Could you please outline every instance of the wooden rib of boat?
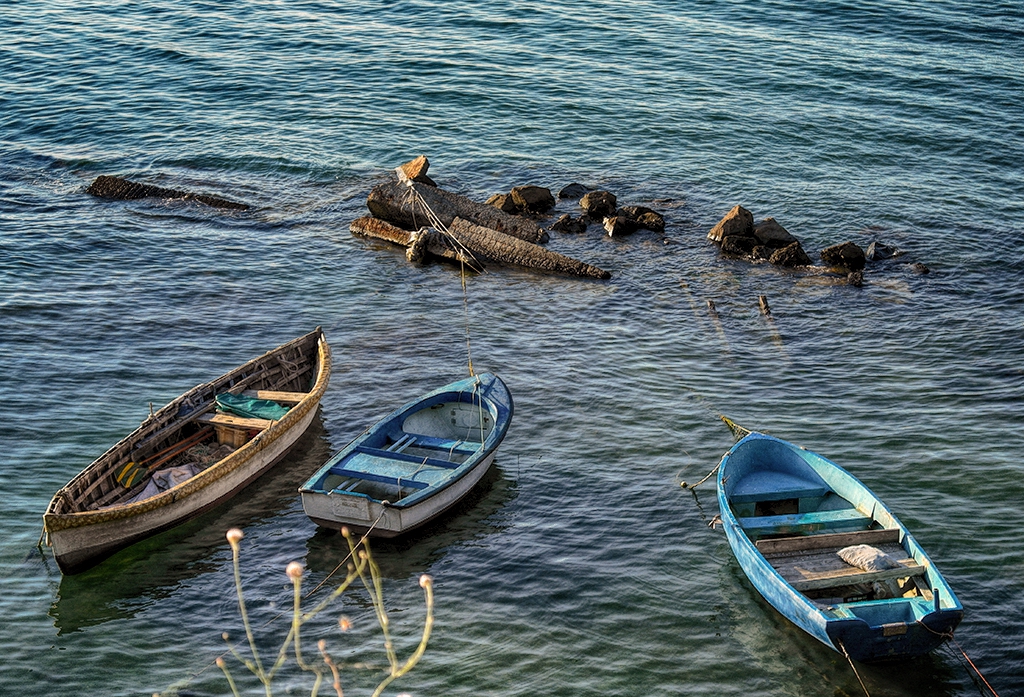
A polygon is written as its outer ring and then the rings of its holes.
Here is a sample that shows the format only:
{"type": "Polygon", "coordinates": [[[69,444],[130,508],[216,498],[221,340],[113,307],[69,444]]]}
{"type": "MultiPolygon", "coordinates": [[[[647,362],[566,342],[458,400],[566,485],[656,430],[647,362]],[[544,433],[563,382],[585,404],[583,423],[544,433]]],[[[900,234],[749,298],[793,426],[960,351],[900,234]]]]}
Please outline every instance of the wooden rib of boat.
{"type": "Polygon", "coordinates": [[[332,457],[299,489],[306,515],[317,524],[335,529],[346,526],[358,533],[379,537],[394,537],[414,529],[440,516],[465,496],[490,468],[497,448],[506,434],[513,412],[513,401],[505,384],[495,375],[487,373],[454,382],[421,396],[382,419],[332,457]]]}
{"type": "Polygon", "coordinates": [[[331,352],[320,327],[244,364],[213,381],[195,387],[149,416],[138,428],[103,454],[54,495],[43,517],[46,540],[61,571],[67,575],[83,571],[127,546],[187,521],[227,500],[280,460],[312,422],[331,375],[331,352]],[[216,396],[227,392],[273,401],[288,409],[279,419],[246,418],[216,411],[216,396]],[[195,446],[205,446],[206,464],[184,464],[193,475],[156,494],[152,483],[165,468],[176,466],[180,475],[182,464],[194,457],[195,446]],[[129,472],[138,472],[134,480],[125,476],[129,472]]]}
{"type": "Polygon", "coordinates": [[[732,551],[749,580],[763,597],[785,617],[829,647],[856,660],[868,662],[922,655],[936,648],[953,635],[964,611],[952,589],[907,529],[871,491],[847,471],[822,456],[771,436],[754,432],[741,439],[721,460],[718,476],[718,497],[721,517],[732,551]],[[883,563],[855,566],[844,561],[860,544],[884,554],[883,563]]]}

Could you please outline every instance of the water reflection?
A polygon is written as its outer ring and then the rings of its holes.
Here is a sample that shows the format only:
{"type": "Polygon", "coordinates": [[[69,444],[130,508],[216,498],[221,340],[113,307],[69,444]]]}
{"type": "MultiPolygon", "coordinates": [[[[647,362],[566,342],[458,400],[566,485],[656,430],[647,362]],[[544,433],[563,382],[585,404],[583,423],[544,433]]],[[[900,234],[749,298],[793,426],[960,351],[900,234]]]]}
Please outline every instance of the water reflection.
{"type": "Polygon", "coordinates": [[[320,413],[289,454],[268,472],[225,504],[187,523],[131,546],[83,573],[62,577],[49,612],[59,636],[111,620],[131,617],[156,601],[168,597],[187,580],[221,567],[231,556],[224,540],[224,532],[231,527],[246,529],[266,524],[294,510],[298,503],[298,486],[330,456],[331,449],[325,430],[320,413]]]}

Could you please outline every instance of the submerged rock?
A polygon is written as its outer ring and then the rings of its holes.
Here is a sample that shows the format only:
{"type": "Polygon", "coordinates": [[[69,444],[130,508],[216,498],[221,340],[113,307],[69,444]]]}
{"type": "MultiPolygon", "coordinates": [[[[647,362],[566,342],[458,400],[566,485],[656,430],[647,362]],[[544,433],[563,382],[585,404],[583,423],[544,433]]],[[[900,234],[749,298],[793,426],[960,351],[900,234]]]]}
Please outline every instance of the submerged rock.
{"type": "Polygon", "coordinates": [[[904,253],[898,248],[879,241],[872,241],[865,252],[865,256],[867,260],[872,261],[884,260],[894,258],[904,253]]]}
{"type": "Polygon", "coordinates": [[[548,228],[552,231],[575,234],[581,234],[585,232],[588,226],[587,219],[583,216],[574,218],[568,214],[563,214],[548,228]]]}
{"type": "Polygon", "coordinates": [[[212,207],[237,210],[249,210],[248,205],[214,196],[158,187],[131,181],[116,176],[102,175],[94,180],[90,186],[86,189],[86,193],[99,197],[121,200],[134,200],[151,197],[169,199],[194,200],[203,203],[212,207]]]}
{"type": "Polygon", "coordinates": [[[822,261],[830,266],[842,268],[852,271],[858,271],[863,269],[865,265],[865,255],[864,250],[850,240],[827,248],[822,250],[820,254],[822,261]]]}
{"type": "Polygon", "coordinates": [[[574,182],[563,187],[558,193],[558,199],[580,199],[592,189],[582,184],[574,182]]]}

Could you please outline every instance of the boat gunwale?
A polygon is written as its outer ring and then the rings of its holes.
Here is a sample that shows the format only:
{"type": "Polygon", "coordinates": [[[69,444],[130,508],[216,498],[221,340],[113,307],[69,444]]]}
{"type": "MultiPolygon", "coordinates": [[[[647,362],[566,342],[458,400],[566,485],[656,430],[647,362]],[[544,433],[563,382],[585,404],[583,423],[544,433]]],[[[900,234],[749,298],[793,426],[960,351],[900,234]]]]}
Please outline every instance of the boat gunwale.
{"type": "MultiPolygon", "coordinates": [[[[148,418],[136,429],[116,443],[55,493],[43,516],[45,533],[53,533],[63,530],[129,518],[168,506],[197,493],[240,468],[258,453],[284,436],[306,415],[317,407],[328,385],[332,368],[332,355],[322,328],[318,327],[312,331],[250,360],[215,379],[196,386],[174,399],[148,418]],[[141,431],[155,424],[159,427],[171,426],[176,420],[172,413],[190,396],[215,388],[245,370],[289,349],[315,339],[317,341],[316,356],[312,361],[318,377],[309,392],[280,419],[233,452],[187,480],[146,499],[93,510],[81,510],[62,513],[53,512],[57,503],[78,480],[97,474],[95,470],[110,466],[108,460],[120,446],[141,431]]],[[[207,410],[203,405],[179,420],[184,424],[195,419],[207,410]]]]}

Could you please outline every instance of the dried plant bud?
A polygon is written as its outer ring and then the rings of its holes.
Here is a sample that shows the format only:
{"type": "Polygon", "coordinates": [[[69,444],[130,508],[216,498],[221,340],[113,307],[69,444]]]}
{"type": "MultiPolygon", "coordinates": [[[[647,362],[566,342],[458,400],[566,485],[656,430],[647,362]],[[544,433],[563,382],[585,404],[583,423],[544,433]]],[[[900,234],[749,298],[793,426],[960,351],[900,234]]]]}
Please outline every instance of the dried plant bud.
{"type": "Polygon", "coordinates": [[[227,539],[232,546],[237,546],[238,542],[244,537],[244,533],[240,529],[236,528],[232,528],[227,531],[226,536],[227,539]]]}
{"type": "Polygon", "coordinates": [[[222,638],[225,642],[229,641],[229,635],[227,632],[223,632],[222,634],[222,638]]]}
{"type": "Polygon", "coordinates": [[[318,648],[318,650],[322,653],[324,653],[326,649],[326,640],[322,639],[320,639],[317,644],[318,648]]]}
{"type": "Polygon", "coordinates": [[[346,538],[350,537],[350,531],[348,527],[347,526],[343,526],[340,530],[342,536],[346,538]]]}
{"type": "Polygon", "coordinates": [[[338,621],[339,627],[343,632],[347,632],[351,628],[352,624],[351,620],[346,616],[341,616],[338,621]]]}
{"type": "Polygon", "coordinates": [[[215,664],[219,667],[223,669],[225,665],[225,661],[224,661],[223,657],[217,657],[215,661],[215,664]]]}
{"type": "Polygon", "coordinates": [[[301,578],[303,573],[303,567],[299,562],[293,561],[288,564],[286,568],[286,573],[288,577],[295,581],[301,578]]]}
{"type": "Polygon", "coordinates": [[[419,584],[422,588],[426,588],[432,585],[433,581],[432,577],[430,575],[424,574],[419,577],[419,584]]]}

